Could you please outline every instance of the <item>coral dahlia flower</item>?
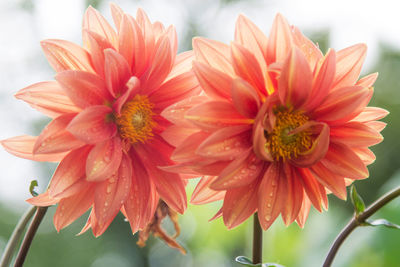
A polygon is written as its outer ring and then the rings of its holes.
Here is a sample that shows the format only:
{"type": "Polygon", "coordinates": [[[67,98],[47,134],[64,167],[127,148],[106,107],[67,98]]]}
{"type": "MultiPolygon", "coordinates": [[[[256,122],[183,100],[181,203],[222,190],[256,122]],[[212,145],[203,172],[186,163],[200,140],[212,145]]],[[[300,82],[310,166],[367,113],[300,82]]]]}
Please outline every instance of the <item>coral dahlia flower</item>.
{"type": "Polygon", "coordinates": [[[46,192],[27,201],[33,205],[44,206],[58,203],[53,223],[58,231],[71,223],[91,207],[91,214],[84,230],[91,228],[95,236],[101,235],[121,209],[129,221],[133,232],[145,228],[152,219],[161,198],[174,211],[183,213],[187,205],[184,182],[179,175],[162,171],[157,167],[172,164],[169,158],[173,148],[160,135],[170,123],[160,115],[164,108],[199,91],[198,83],[191,69],[192,51],[177,55],[177,38],[174,26],[166,28],[159,22],[151,23],[145,13],[139,9],[136,18],[126,14],[117,6],[112,4],[111,9],[117,32],[113,29],[100,13],[90,6],[85,13],[83,23],[83,47],[63,40],[45,40],[41,44],[48,61],[56,71],[55,81],[37,83],[19,91],[15,96],[53,119],[38,137],[20,136],[1,141],[4,148],[11,153],[24,158],[41,161],[60,161],[46,192]]]}
{"type": "Polygon", "coordinates": [[[367,106],[373,94],[373,84],[378,74],[372,74],[358,80],[366,51],[365,44],[358,44],[336,52],[331,49],[325,55],[295,27],[290,26],[283,16],[277,14],[268,38],[248,19],[241,15],[237,21],[234,41],[229,45],[203,38],[194,38],[193,45],[196,58],[193,64],[193,70],[206,95],[188,98],[166,109],[162,114],[176,125],[167,130],[165,134],[177,147],[171,157],[180,164],[165,168],[172,172],[184,172],[195,175],[204,175],[194,192],[192,202],[198,205],[223,198],[223,206],[216,216],[222,215],[226,227],[232,228],[240,224],[257,211],[259,220],[264,230],[268,229],[280,214],[286,226],[296,221],[302,228],[308,215],[311,204],[319,211],[328,206],[327,194],[332,193],[342,199],[346,199],[346,186],[354,180],[368,177],[367,165],[374,161],[374,154],[367,148],[382,141],[381,131],[386,124],[377,120],[386,116],[387,110],[367,106]],[[180,142],[172,140],[174,136],[188,136],[180,142]]]}

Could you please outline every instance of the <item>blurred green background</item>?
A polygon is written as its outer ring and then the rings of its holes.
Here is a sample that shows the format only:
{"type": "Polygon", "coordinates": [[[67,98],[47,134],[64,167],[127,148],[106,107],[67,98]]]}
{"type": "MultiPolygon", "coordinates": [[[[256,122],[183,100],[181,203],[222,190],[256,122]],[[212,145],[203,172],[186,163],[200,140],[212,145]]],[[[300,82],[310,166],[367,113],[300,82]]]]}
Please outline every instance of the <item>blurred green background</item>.
{"type": "MultiPolygon", "coordinates": [[[[24,266],[58,266],[125,267],[129,266],[146,267],[166,266],[168,267],[185,266],[192,267],[213,266],[218,267],[241,266],[233,261],[237,255],[251,256],[252,219],[232,230],[226,230],[221,219],[211,222],[207,222],[220,207],[221,203],[216,203],[204,206],[190,206],[184,216],[180,216],[181,234],[178,240],[187,250],[187,255],[182,255],[155,238],[150,238],[146,247],[142,249],[136,246],[137,235],[131,235],[129,224],[124,221],[122,216],[118,216],[106,232],[97,239],[89,232],[81,236],[75,236],[87,220],[85,216],[57,234],[51,222],[55,209],[50,208],[34,241],[24,266]]],[[[364,74],[379,72],[379,78],[375,85],[375,95],[370,105],[383,107],[392,113],[383,120],[389,124],[383,132],[385,141],[373,148],[377,158],[376,162],[369,167],[370,179],[356,182],[357,190],[363,197],[367,205],[389,190],[400,185],[400,158],[397,153],[399,149],[400,125],[400,53],[398,48],[383,41],[378,43],[375,61],[362,70],[364,74]]],[[[268,231],[264,232],[264,243],[263,258],[265,262],[275,262],[283,265],[300,267],[321,266],[332,241],[352,216],[352,207],[350,201],[344,202],[329,195],[330,211],[320,214],[312,208],[308,221],[302,230],[295,223],[286,229],[280,217],[268,231]]],[[[366,266],[400,266],[400,231],[380,227],[370,228],[357,228],[345,242],[338,254],[333,265],[357,267],[366,266]]],[[[202,23],[203,9],[186,9],[182,7],[177,13],[184,11],[184,23],[178,30],[181,51],[191,49],[191,37],[198,35],[208,36],[218,40],[209,24],[202,23]]],[[[22,197],[18,200],[2,197],[0,204],[0,254],[4,249],[7,241],[24,208],[22,197]]],[[[228,12],[235,12],[234,17],[247,5],[253,11],[262,1],[229,0],[201,1],[189,1],[188,6],[210,5],[207,17],[211,17],[228,12]]],[[[23,194],[27,195],[30,178],[38,179],[43,189],[55,168],[54,164],[36,163],[29,177],[21,177],[23,194]]],[[[35,0],[19,0],[0,5],[3,13],[10,8],[22,16],[27,16],[31,19],[38,14],[35,0]]],[[[330,28],[321,29],[317,27],[304,29],[307,35],[321,46],[321,50],[325,52],[332,42],[330,28]]],[[[385,218],[400,225],[400,198],[385,206],[373,218],[385,218]]],[[[40,67],[50,80],[54,72],[48,67],[43,54],[21,55],[31,68],[40,67]]],[[[81,18],[84,8],[89,4],[99,9],[109,18],[108,1],[80,1],[81,8],[77,17],[81,18]]],[[[40,116],[36,116],[25,128],[32,134],[37,134],[48,121],[40,116]]],[[[0,95],[1,101],[10,95],[6,90],[15,92],[19,87],[5,88],[8,84],[2,83],[0,95]]],[[[147,4],[143,1],[116,1],[124,8],[147,4]]],[[[167,220],[163,226],[172,234],[174,226],[167,220]]],[[[1,177],[3,191],[6,183],[12,183],[7,176],[1,177]]],[[[197,181],[193,180],[188,185],[189,197],[197,181]]],[[[25,77],[18,77],[19,84],[27,85],[28,80],[21,82],[25,77]]],[[[29,78],[33,83],[41,80],[38,76],[29,78]]],[[[22,103],[12,100],[12,105],[22,107],[22,103]]],[[[19,160],[18,163],[21,169],[27,161],[19,160]]],[[[185,5],[186,1],[171,1],[176,4],[185,5]]],[[[2,138],[23,133],[11,131],[12,135],[2,136],[2,138]]],[[[37,40],[30,45],[40,49],[37,40]]],[[[1,168],[5,170],[10,167],[1,162],[1,168]]],[[[272,24],[272,16],[264,19],[272,24]]],[[[4,107],[0,110],[4,115],[7,111],[4,107]]],[[[263,32],[268,32],[269,28],[262,28],[263,32]]],[[[8,68],[2,61],[2,69],[8,68]]],[[[79,34],[80,28],[72,30],[79,34]]],[[[151,16],[152,21],[159,19],[151,16]]],[[[19,36],[20,40],[24,41],[23,36],[19,36]]],[[[3,35],[1,41],[7,37],[3,35]]]]}

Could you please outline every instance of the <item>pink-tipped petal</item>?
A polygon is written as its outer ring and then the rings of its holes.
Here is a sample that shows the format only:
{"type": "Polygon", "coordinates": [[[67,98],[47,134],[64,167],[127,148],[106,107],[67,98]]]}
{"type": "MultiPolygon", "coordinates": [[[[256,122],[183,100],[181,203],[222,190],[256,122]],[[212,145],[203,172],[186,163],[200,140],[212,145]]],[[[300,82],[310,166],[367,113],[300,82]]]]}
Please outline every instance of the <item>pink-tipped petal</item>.
{"type": "Polygon", "coordinates": [[[38,137],[28,136],[27,134],[22,136],[18,136],[3,140],[0,142],[4,149],[11,154],[26,159],[37,161],[41,161],[58,162],[62,160],[66,154],[65,152],[58,153],[40,154],[33,154],[33,149],[38,137]]]}
{"type": "Polygon", "coordinates": [[[300,107],[307,100],[312,88],[312,73],[310,69],[309,65],[301,51],[297,48],[293,48],[287,57],[284,63],[283,69],[280,75],[278,82],[278,93],[282,104],[288,106],[300,107]]]}
{"type": "Polygon", "coordinates": [[[376,81],[378,77],[378,73],[373,73],[361,78],[358,82],[357,80],[356,85],[362,86],[365,87],[372,87],[375,82],[376,81]]]}
{"type": "Polygon", "coordinates": [[[230,92],[232,85],[232,77],[221,71],[201,62],[195,61],[193,63],[193,70],[197,78],[199,83],[204,91],[208,96],[217,100],[226,100],[231,98],[230,92]]]}
{"type": "Polygon", "coordinates": [[[96,186],[94,201],[94,209],[96,217],[98,220],[98,224],[100,229],[107,228],[119,211],[127,198],[130,191],[132,180],[132,166],[130,158],[124,154],[122,158],[121,163],[117,172],[106,180],[102,182],[96,186]]]}
{"type": "Polygon", "coordinates": [[[104,141],[111,138],[116,135],[117,131],[117,127],[113,122],[109,120],[108,116],[112,111],[110,107],[104,106],[92,106],[87,108],[80,113],[71,121],[67,127],[67,130],[73,134],[77,138],[89,144],[93,144],[104,141]]]}
{"type": "Polygon", "coordinates": [[[87,188],[76,194],[66,198],[64,198],[60,201],[55,214],[53,222],[55,227],[58,232],[69,225],[78,218],[82,215],[90,208],[93,203],[94,195],[94,191],[93,187],[89,186],[87,188]]]}
{"type": "Polygon", "coordinates": [[[217,191],[210,188],[209,185],[214,182],[217,177],[213,176],[205,176],[201,178],[201,179],[194,190],[191,197],[190,203],[196,205],[201,205],[205,204],[224,199],[224,198],[226,191],[217,191]]]}
{"type": "Polygon", "coordinates": [[[366,147],[374,145],[379,143],[383,140],[383,136],[379,132],[369,127],[363,123],[357,122],[351,122],[335,127],[331,127],[330,138],[333,142],[340,142],[345,144],[349,146],[362,147],[366,147]]]}
{"type": "Polygon", "coordinates": [[[296,219],[297,224],[302,228],[304,227],[306,221],[309,214],[310,209],[311,207],[311,203],[309,199],[305,194],[304,196],[301,208],[298,216],[296,219]]]}
{"type": "Polygon", "coordinates": [[[15,95],[16,98],[24,101],[30,105],[30,106],[48,116],[54,118],[65,113],[75,113],[80,111],[81,109],[75,105],[65,93],[58,83],[54,81],[49,81],[47,82],[40,82],[29,86],[18,91],[15,95]]]}
{"type": "Polygon", "coordinates": [[[281,62],[285,60],[293,44],[293,39],[290,27],[287,21],[281,14],[277,14],[274,20],[268,41],[266,59],[267,63],[270,64],[276,62],[281,62]]]}
{"type": "MultiPolygon", "coordinates": [[[[82,28],[87,29],[98,34],[102,36],[106,39],[116,48],[118,43],[118,39],[117,35],[114,30],[111,26],[106,20],[97,10],[90,6],[89,6],[86,11],[84,16],[82,28]]],[[[83,38],[84,44],[88,41],[84,38],[83,38]]]]}
{"type": "Polygon", "coordinates": [[[126,84],[131,76],[130,67],[124,57],[119,54],[112,49],[105,49],[104,52],[104,58],[105,56],[104,65],[105,81],[108,90],[113,97],[115,97],[124,93],[126,89],[126,84]]]}
{"type": "Polygon", "coordinates": [[[84,182],[85,174],[85,164],[87,156],[90,150],[90,146],[84,146],[84,147],[74,150],[69,153],[65,157],[60,163],[57,168],[52,178],[48,191],[50,196],[56,198],[61,198],[68,197],[80,191],[80,189],[86,187],[87,183],[84,182]]]}
{"type": "Polygon", "coordinates": [[[90,72],[94,72],[91,62],[89,53],[84,49],[78,45],[64,40],[49,39],[41,42],[41,46],[50,64],[56,72],[61,72],[67,70],[77,70],[90,72]]]}
{"type": "Polygon", "coordinates": [[[223,127],[236,125],[251,124],[254,120],[243,117],[240,113],[239,114],[236,110],[233,105],[227,102],[221,101],[210,101],[205,103],[197,105],[189,110],[187,112],[184,117],[192,122],[202,129],[207,131],[211,131],[223,127]]]}
{"type": "Polygon", "coordinates": [[[322,52],[321,51],[318,46],[305,36],[304,36],[298,28],[294,26],[292,26],[292,31],[293,41],[296,46],[300,48],[306,58],[311,70],[314,70],[315,67],[320,60],[323,56],[322,52]]]}
{"type": "Polygon", "coordinates": [[[121,24],[122,18],[124,14],[123,10],[116,4],[112,2],[111,1],[110,6],[111,12],[113,20],[117,30],[119,30],[121,24]]]}
{"type": "Polygon", "coordinates": [[[65,129],[70,122],[77,114],[73,113],[71,114],[65,114],[58,117],[52,120],[42,131],[37,140],[33,149],[33,154],[44,154],[66,152],[80,147],[86,144],[85,143],[77,139],[69,132],[65,129]]]}
{"type": "Polygon", "coordinates": [[[72,101],[76,105],[81,108],[85,108],[89,106],[105,104],[107,101],[111,100],[111,96],[107,90],[104,80],[97,75],[91,73],[80,71],[63,71],[65,72],[58,73],[55,78],[61,85],[65,91],[68,96],[72,101]]]}
{"type": "Polygon", "coordinates": [[[166,79],[166,81],[186,72],[190,71],[192,68],[192,64],[194,57],[194,52],[192,51],[186,51],[177,55],[175,58],[174,64],[169,74],[166,79]]]}
{"type": "Polygon", "coordinates": [[[119,32],[119,46],[118,51],[125,59],[129,65],[131,69],[134,65],[135,55],[135,48],[136,50],[135,44],[138,38],[136,30],[137,30],[137,27],[135,27],[133,20],[129,15],[125,14],[120,14],[122,15],[119,27],[118,26],[119,32]]]}
{"type": "Polygon", "coordinates": [[[222,210],[224,223],[228,229],[232,229],[243,222],[257,210],[257,202],[258,200],[257,195],[257,191],[259,183],[258,181],[254,181],[254,182],[246,186],[233,189],[227,191],[225,196],[223,205],[222,210]]]}
{"type": "Polygon", "coordinates": [[[369,176],[368,170],[363,162],[357,154],[353,152],[351,148],[343,144],[331,142],[329,149],[324,159],[321,160],[321,163],[330,170],[335,173],[351,179],[361,179],[365,178],[369,176]]]}
{"type": "Polygon", "coordinates": [[[112,48],[112,44],[106,39],[102,36],[94,32],[92,32],[88,30],[83,30],[83,34],[89,43],[87,44],[89,45],[88,49],[90,52],[91,58],[94,68],[99,76],[104,77],[104,55],[103,51],[108,48],[112,48]]]}
{"type": "Polygon", "coordinates": [[[232,86],[231,92],[233,103],[237,111],[244,116],[248,118],[255,118],[259,109],[260,103],[257,93],[247,82],[239,78],[238,78],[233,81],[232,86]]]}
{"type": "Polygon", "coordinates": [[[86,180],[92,182],[97,182],[105,180],[111,177],[118,169],[121,163],[122,155],[122,150],[121,141],[119,137],[115,137],[113,138],[97,144],[93,148],[88,155],[86,163],[86,180]]]}
{"type": "Polygon", "coordinates": [[[29,204],[42,207],[51,206],[59,202],[60,200],[56,198],[51,197],[48,192],[47,190],[45,193],[40,194],[37,196],[26,200],[29,204]]]}
{"type": "Polygon", "coordinates": [[[209,65],[209,66],[218,70],[230,76],[234,76],[234,72],[231,61],[229,56],[230,54],[230,50],[229,46],[223,43],[205,38],[199,37],[194,37],[192,43],[193,49],[196,59],[197,60],[204,63],[209,65]]]}
{"type": "Polygon", "coordinates": [[[115,112],[117,116],[121,115],[121,110],[124,104],[128,101],[132,99],[136,92],[137,93],[140,89],[140,82],[138,78],[134,76],[132,76],[129,80],[126,85],[127,86],[127,90],[120,96],[117,99],[113,104],[112,107],[115,112]]]}
{"type": "Polygon", "coordinates": [[[336,73],[333,85],[334,88],[338,88],[346,86],[350,86],[355,84],[360,74],[362,66],[363,65],[367,50],[367,46],[364,44],[357,44],[344,49],[337,52],[337,58],[336,73]]]}

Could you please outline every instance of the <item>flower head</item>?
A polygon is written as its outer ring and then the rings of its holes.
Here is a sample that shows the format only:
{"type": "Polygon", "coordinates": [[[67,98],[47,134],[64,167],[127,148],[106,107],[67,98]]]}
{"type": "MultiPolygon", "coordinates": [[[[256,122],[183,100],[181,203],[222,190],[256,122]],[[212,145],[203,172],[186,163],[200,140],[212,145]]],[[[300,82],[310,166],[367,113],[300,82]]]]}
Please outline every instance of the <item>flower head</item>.
{"type": "Polygon", "coordinates": [[[193,45],[196,58],[193,64],[193,70],[206,95],[188,98],[166,109],[162,114],[177,125],[166,131],[171,136],[182,135],[182,142],[173,141],[177,147],[171,158],[180,164],[166,168],[173,172],[185,172],[192,175],[205,175],[197,187],[192,197],[192,203],[201,204],[223,198],[223,206],[216,216],[222,216],[227,227],[232,228],[240,224],[256,211],[262,227],[266,230],[280,214],[287,225],[295,221],[302,227],[308,215],[311,204],[319,211],[328,206],[327,194],[332,193],[342,199],[346,199],[346,186],[354,180],[368,177],[367,165],[374,161],[374,154],[367,148],[382,141],[381,131],[386,124],[377,120],[386,116],[387,110],[367,106],[373,94],[372,86],[378,74],[372,74],[358,80],[366,51],[366,45],[360,44],[335,52],[332,48],[325,55],[295,27],[290,26],[279,13],[275,19],[268,39],[248,18],[241,15],[237,20],[235,40],[229,45],[203,38],[194,38],[193,45]]]}
{"type": "Polygon", "coordinates": [[[47,59],[57,73],[54,81],[37,83],[19,91],[16,96],[43,113],[50,116],[52,120],[38,137],[21,136],[2,141],[2,145],[12,154],[29,159],[43,161],[60,161],[47,191],[27,201],[37,206],[59,204],[53,221],[57,230],[64,228],[92,207],[91,214],[84,230],[91,228],[96,236],[101,235],[121,209],[129,221],[133,232],[145,228],[152,220],[160,199],[176,212],[183,213],[186,208],[185,182],[179,175],[162,171],[157,167],[173,164],[169,157],[173,149],[160,135],[171,124],[160,115],[164,108],[186,97],[199,92],[198,84],[191,70],[192,51],[176,55],[177,49],[176,33],[173,26],[166,28],[159,22],[152,23],[140,8],[135,19],[126,14],[117,6],[112,3],[111,10],[117,30],[116,32],[97,10],[88,7],[83,22],[83,47],[63,40],[46,40],[41,43],[47,59]]]}

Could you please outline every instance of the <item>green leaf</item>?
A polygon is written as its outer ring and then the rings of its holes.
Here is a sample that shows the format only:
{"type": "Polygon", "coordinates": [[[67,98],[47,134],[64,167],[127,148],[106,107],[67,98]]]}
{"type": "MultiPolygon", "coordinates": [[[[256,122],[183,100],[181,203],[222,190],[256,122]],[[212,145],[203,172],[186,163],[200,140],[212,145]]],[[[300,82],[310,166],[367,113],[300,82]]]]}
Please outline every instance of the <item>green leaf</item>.
{"type": "Polygon", "coordinates": [[[365,209],[365,205],[363,200],[359,194],[358,194],[354,185],[354,183],[351,187],[351,200],[353,204],[356,215],[357,215],[364,211],[365,209]]]}
{"type": "Polygon", "coordinates": [[[237,257],[236,257],[235,261],[245,266],[249,266],[264,267],[283,267],[285,266],[281,265],[274,263],[265,263],[253,264],[251,260],[248,258],[244,256],[239,256],[237,257]]]}
{"type": "Polygon", "coordinates": [[[39,194],[34,190],[38,185],[38,181],[36,180],[32,180],[30,184],[29,190],[32,196],[36,197],[39,194]]]}
{"type": "Polygon", "coordinates": [[[400,231],[400,225],[395,224],[385,219],[379,219],[371,221],[366,221],[365,225],[368,226],[384,226],[390,228],[399,229],[400,231]]]}

